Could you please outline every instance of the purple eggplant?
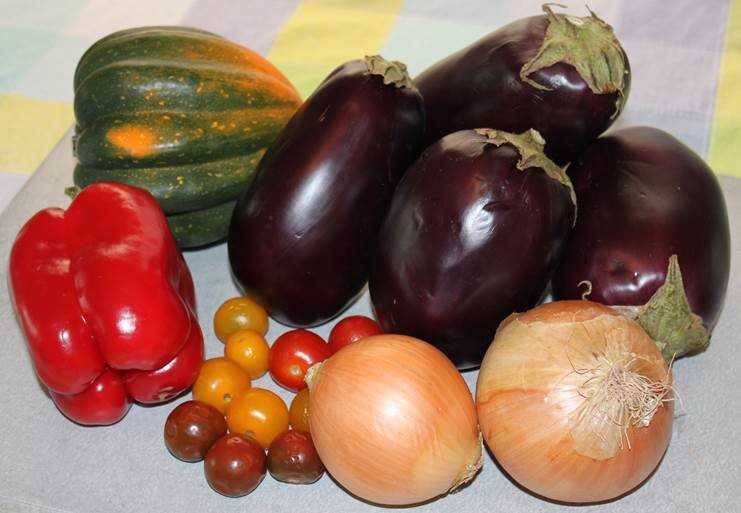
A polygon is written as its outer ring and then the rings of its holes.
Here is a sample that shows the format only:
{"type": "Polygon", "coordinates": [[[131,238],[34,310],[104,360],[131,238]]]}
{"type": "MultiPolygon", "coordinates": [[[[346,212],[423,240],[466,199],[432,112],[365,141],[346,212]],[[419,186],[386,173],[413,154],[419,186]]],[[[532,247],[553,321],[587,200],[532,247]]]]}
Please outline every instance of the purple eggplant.
{"type": "Polygon", "coordinates": [[[556,265],[575,217],[575,200],[568,176],[542,153],[544,140],[535,131],[513,134],[487,129],[460,131],[446,136],[425,150],[415,164],[407,171],[398,187],[380,233],[371,268],[369,289],[376,316],[385,331],[415,336],[438,346],[461,370],[478,366],[501,320],[514,311],[528,309],[538,301],[556,265]]]}
{"type": "Polygon", "coordinates": [[[424,132],[424,110],[421,96],[409,77],[403,64],[374,56],[349,62],[335,69],[299,109],[268,150],[259,164],[253,181],[240,197],[233,213],[228,236],[228,254],[234,277],[245,292],[266,307],[272,317],[285,324],[303,327],[319,325],[337,315],[355,300],[366,283],[372,249],[398,180],[420,151],[424,132]]]}
{"type": "Polygon", "coordinates": [[[611,27],[590,11],[590,16],[579,18],[552,12],[550,3],[543,6],[546,14],[518,20],[503,27],[433,65],[414,79],[424,98],[427,112],[426,143],[430,144],[448,133],[467,128],[489,127],[510,132],[521,132],[530,128],[537,129],[547,142],[546,153],[561,166],[570,161],[611,125],[622,110],[628,96],[630,85],[630,69],[627,57],[611,27]]]}
{"type": "Polygon", "coordinates": [[[579,203],[579,217],[553,281],[554,298],[578,298],[587,292],[590,300],[610,305],[629,305],[637,308],[638,320],[659,344],[667,360],[703,348],[722,308],[729,278],[730,258],[729,222],[723,194],[714,173],[698,155],[672,136],[658,129],[645,127],[633,127],[618,130],[597,140],[568,168],[579,203]],[[698,319],[704,326],[705,335],[696,331],[698,319]],[[646,318],[646,312],[652,313],[654,319],[646,318]]]}

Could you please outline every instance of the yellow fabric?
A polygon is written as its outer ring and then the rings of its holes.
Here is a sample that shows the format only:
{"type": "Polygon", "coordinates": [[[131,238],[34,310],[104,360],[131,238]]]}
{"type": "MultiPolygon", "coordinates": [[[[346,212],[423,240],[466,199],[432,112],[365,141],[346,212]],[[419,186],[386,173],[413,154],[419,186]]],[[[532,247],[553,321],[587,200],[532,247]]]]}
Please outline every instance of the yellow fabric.
{"type": "Polygon", "coordinates": [[[286,23],[268,55],[269,59],[288,76],[305,99],[328,74],[341,63],[379,52],[392,28],[403,5],[403,0],[370,0],[361,2],[356,0],[303,0],[286,23]]]}
{"type": "Polygon", "coordinates": [[[710,165],[717,173],[741,177],[741,166],[738,162],[741,158],[741,97],[739,93],[741,86],[741,0],[731,0],[729,6],[728,21],[724,51],[722,57],[711,137],[708,155],[708,161],[710,165]]]}
{"type": "Polygon", "coordinates": [[[41,163],[51,149],[60,139],[74,121],[72,106],[68,103],[40,100],[17,95],[0,94],[0,124],[3,128],[3,134],[0,138],[0,168],[7,172],[30,175],[41,163]]]}

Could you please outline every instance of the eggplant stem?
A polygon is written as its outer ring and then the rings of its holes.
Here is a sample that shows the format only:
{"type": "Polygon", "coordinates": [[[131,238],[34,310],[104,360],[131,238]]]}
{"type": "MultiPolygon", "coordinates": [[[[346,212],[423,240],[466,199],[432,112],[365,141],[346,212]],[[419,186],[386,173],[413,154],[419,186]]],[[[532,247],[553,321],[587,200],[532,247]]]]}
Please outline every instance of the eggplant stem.
{"type": "Polygon", "coordinates": [[[544,150],[546,142],[538,131],[534,129],[530,129],[518,134],[487,128],[474,129],[476,133],[486,138],[485,144],[491,144],[498,147],[504,144],[510,144],[517,150],[520,156],[516,166],[519,171],[534,167],[542,169],[549,177],[560,183],[568,189],[574,208],[574,215],[572,226],[576,223],[577,200],[572,183],[564,168],[560,167],[548,158],[544,150]]]}
{"type": "Polygon", "coordinates": [[[576,17],[553,12],[551,6],[565,7],[560,4],[546,3],[542,7],[548,18],[549,22],[545,32],[542,44],[535,56],[523,65],[520,71],[520,79],[533,87],[543,90],[552,90],[546,85],[540,84],[529,77],[540,69],[546,68],[558,63],[564,63],[573,66],[594,94],[608,94],[617,93],[616,107],[613,117],[619,113],[625,100],[625,90],[626,78],[629,74],[627,58],[611,26],[598,17],[591,9],[587,8],[590,14],[586,17],[576,17]]]}
{"type": "Polygon", "coordinates": [[[553,2],[549,2],[542,5],[542,9],[551,20],[556,20],[558,15],[551,9],[552,6],[559,7],[565,9],[569,6],[562,4],[553,2]]]}
{"type": "Polygon", "coordinates": [[[586,289],[584,293],[582,293],[581,298],[583,300],[587,300],[588,296],[592,293],[593,289],[593,285],[591,281],[589,280],[581,280],[577,285],[577,287],[581,287],[582,285],[586,285],[586,289]]]}
{"type": "Polygon", "coordinates": [[[690,307],[684,286],[678,257],[675,253],[669,259],[665,282],[641,308],[636,320],[655,341],[667,362],[706,347],[709,341],[710,333],[703,324],[702,318],[693,312],[690,307]]]}
{"type": "Polygon", "coordinates": [[[383,83],[387,85],[391,84],[398,88],[404,87],[411,88],[416,88],[411,78],[404,63],[397,61],[388,61],[379,55],[373,55],[371,56],[365,56],[364,61],[368,70],[371,75],[380,75],[383,79],[383,83]]]}

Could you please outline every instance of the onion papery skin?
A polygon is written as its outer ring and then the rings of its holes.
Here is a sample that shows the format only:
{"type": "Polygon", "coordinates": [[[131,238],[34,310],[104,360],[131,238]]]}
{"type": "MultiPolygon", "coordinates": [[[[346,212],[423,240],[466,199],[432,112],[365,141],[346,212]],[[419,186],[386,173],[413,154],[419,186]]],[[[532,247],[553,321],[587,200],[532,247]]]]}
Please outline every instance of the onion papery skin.
{"type": "Polygon", "coordinates": [[[311,368],[306,378],[309,386],[309,421],[314,444],[327,470],[347,491],[369,502],[386,505],[410,505],[430,500],[444,494],[471,479],[482,464],[482,445],[473,398],[463,378],[449,359],[432,345],[411,337],[386,334],[368,337],[345,347],[327,360],[311,368]]]}
{"type": "Polygon", "coordinates": [[[574,434],[576,412],[588,401],[584,393],[585,382],[595,375],[584,370],[594,369],[609,350],[619,344],[627,358],[631,353],[639,360],[630,370],[655,382],[671,384],[671,373],[655,344],[638,324],[612,309],[593,302],[573,300],[547,303],[522,314],[514,314],[503,321],[482,363],[477,383],[476,402],[481,431],[490,449],[505,471],[519,484],[538,495],[552,500],[570,503],[602,502],[621,496],[641,484],[656,468],[670,442],[673,416],[671,389],[646,426],[628,425],[620,445],[614,435],[621,430],[613,424],[613,428],[590,440],[574,434]]]}

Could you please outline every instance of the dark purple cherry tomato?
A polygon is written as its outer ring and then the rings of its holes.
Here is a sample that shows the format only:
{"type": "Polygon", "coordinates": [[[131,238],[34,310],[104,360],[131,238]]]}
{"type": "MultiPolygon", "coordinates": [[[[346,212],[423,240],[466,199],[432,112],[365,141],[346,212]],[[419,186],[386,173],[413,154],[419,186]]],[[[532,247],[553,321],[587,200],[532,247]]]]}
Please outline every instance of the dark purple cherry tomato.
{"type": "Polygon", "coordinates": [[[239,497],[249,494],[259,485],[266,473],[266,455],[262,447],[253,438],[240,434],[230,434],[222,437],[213,444],[206,455],[204,462],[204,469],[206,480],[213,489],[223,495],[230,497],[239,497]]]}
{"type": "Polygon", "coordinates": [[[310,433],[296,430],[288,430],[279,435],[270,445],[267,456],[267,466],[272,477],[279,481],[295,484],[309,484],[317,481],[324,474],[324,467],[315,448],[310,433]]]}
{"type": "Polygon", "coordinates": [[[194,462],[201,461],[215,441],[227,433],[227,425],[223,414],[211,405],[198,401],[187,401],[176,407],[169,415],[165,423],[164,432],[165,445],[176,458],[188,462],[194,462]]]}

